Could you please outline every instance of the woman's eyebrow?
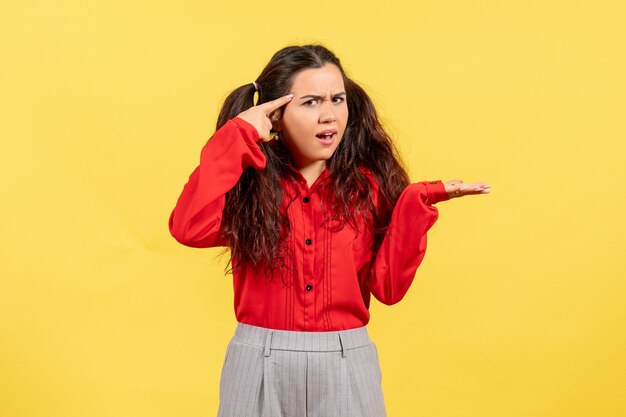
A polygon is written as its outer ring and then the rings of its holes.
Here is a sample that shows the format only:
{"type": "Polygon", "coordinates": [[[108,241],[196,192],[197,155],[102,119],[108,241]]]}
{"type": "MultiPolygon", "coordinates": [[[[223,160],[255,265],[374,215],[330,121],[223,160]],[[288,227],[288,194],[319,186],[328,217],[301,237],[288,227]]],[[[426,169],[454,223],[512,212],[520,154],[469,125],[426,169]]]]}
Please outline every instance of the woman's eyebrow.
{"type": "MultiPolygon", "coordinates": [[[[306,96],[301,96],[300,99],[307,98],[320,99],[324,97],[317,95],[304,95],[306,96]]],[[[342,95],[346,95],[346,93],[344,92],[341,92],[334,94],[333,97],[341,96],[342,95]]]]}

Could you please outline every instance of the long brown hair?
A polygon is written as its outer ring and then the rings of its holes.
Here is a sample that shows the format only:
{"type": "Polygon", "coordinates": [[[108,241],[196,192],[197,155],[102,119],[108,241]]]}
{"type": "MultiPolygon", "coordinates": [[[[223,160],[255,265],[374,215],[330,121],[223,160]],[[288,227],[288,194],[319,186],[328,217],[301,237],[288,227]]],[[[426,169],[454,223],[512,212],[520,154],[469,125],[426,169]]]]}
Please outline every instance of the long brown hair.
{"type": "MultiPolygon", "coordinates": [[[[378,248],[387,229],[393,206],[410,181],[392,140],[380,123],[374,104],[365,91],[345,74],[339,59],[327,48],[318,44],[310,44],[301,46],[288,46],[275,53],[256,80],[259,90],[258,104],[273,100],[288,94],[292,86],[295,75],[302,70],[322,67],[328,63],[336,65],[340,70],[343,77],[349,114],[345,132],[336,150],[327,161],[333,205],[331,212],[338,213],[327,220],[337,220],[342,224],[348,223],[358,232],[357,217],[362,216],[368,220],[365,224],[374,228],[374,251],[378,248]],[[359,167],[371,170],[379,185],[380,213],[372,203],[370,183],[359,167]]],[[[250,166],[244,171],[237,184],[226,195],[226,202],[221,223],[222,231],[229,243],[231,258],[239,261],[233,268],[264,265],[267,277],[280,264],[284,266],[286,257],[292,255],[287,251],[286,238],[291,228],[287,214],[280,210],[284,192],[279,181],[294,174],[289,168],[289,155],[282,142],[274,141],[258,143],[267,159],[265,170],[259,171],[250,166]]],[[[255,87],[251,82],[235,89],[225,99],[218,118],[216,130],[223,126],[227,121],[253,106],[255,87]]]]}

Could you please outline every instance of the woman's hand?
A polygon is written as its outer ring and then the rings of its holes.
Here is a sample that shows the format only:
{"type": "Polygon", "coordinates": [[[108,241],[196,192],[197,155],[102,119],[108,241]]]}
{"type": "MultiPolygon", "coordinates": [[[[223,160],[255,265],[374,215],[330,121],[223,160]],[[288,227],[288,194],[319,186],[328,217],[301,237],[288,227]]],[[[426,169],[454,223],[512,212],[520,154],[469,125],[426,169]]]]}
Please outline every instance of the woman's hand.
{"type": "Polygon", "coordinates": [[[485,194],[490,192],[490,185],[484,182],[472,183],[465,183],[461,180],[452,180],[445,183],[444,184],[446,191],[451,199],[457,197],[461,197],[466,195],[477,194],[485,194]]]}
{"type": "Polygon", "coordinates": [[[255,127],[258,133],[260,138],[262,138],[266,141],[270,140],[270,132],[273,126],[270,116],[275,110],[288,103],[293,97],[293,93],[274,100],[254,106],[238,114],[237,117],[241,118],[255,127]]]}

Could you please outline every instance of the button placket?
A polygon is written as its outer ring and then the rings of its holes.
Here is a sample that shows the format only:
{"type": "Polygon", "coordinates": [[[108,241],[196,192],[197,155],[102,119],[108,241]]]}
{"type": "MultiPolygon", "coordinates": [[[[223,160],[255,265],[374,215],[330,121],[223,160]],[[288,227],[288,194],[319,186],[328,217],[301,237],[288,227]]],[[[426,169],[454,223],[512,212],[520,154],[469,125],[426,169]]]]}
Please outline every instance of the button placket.
{"type": "Polygon", "coordinates": [[[304,328],[308,327],[308,323],[312,323],[316,320],[315,313],[315,309],[316,297],[313,291],[314,287],[314,282],[313,275],[315,271],[315,250],[313,244],[313,238],[315,238],[315,209],[313,203],[314,199],[308,186],[303,182],[301,189],[301,197],[299,206],[302,211],[303,230],[301,237],[304,241],[302,248],[303,275],[301,281],[303,286],[304,298],[304,319],[304,328]]]}

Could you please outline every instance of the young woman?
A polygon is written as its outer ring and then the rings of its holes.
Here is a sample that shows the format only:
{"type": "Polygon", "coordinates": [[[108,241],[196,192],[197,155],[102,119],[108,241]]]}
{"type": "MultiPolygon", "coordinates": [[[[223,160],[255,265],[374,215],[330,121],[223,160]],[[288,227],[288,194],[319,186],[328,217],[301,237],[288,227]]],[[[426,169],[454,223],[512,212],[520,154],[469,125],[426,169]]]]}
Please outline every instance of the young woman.
{"type": "Polygon", "coordinates": [[[444,184],[441,180],[411,183],[392,142],[379,121],[373,103],[364,90],[346,75],[337,56],[321,45],[288,46],[275,53],[255,82],[238,87],[226,98],[218,118],[216,131],[200,152],[200,163],[190,176],[169,219],[169,231],[180,244],[200,248],[221,246],[230,248],[234,290],[234,304],[237,326],[226,351],[221,374],[218,417],[386,416],[377,346],[368,336],[370,293],[383,304],[394,305],[405,296],[426,251],[426,234],[439,216],[435,203],[466,195],[487,193],[490,185],[453,180],[444,184]]]}

